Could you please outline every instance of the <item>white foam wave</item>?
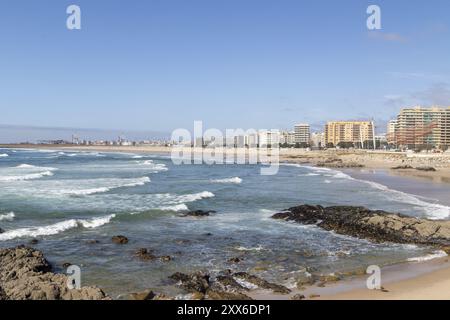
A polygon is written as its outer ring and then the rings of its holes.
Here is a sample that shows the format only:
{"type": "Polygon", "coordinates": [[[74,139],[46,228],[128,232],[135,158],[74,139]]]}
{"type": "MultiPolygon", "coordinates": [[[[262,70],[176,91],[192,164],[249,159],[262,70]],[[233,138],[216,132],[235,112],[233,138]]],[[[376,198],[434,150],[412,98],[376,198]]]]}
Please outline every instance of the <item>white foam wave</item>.
{"type": "Polygon", "coordinates": [[[161,171],[167,171],[168,169],[165,164],[159,163],[154,163],[153,160],[145,160],[143,161],[136,161],[139,165],[144,166],[149,169],[156,172],[161,171]]]}
{"type": "Polygon", "coordinates": [[[46,176],[53,176],[53,172],[51,171],[43,171],[45,172],[32,173],[19,176],[4,176],[0,177],[0,181],[7,182],[17,181],[21,181],[30,180],[39,179],[46,176]]]}
{"type": "MultiPolygon", "coordinates": [[[[316,172],[328,172],[327,176],[329,176],[338,179],[345,179],[355,181],[366,184],[375,189],[382,191],[382,194],[389,199],[407,204],[416,206],[422,209],[425,213],[430,219],[444,219],[450,216],[450,207],[443,205],[435,203],[427,202],[422,200],[417,196],[400,191],[391,189],[386,186],[376,182],[354,178],[349,175],[337,170],[334,170],[326,168],[319,168],[315,167],[298,165],[298,167],[306,168],[312,170],[316,172]]],[[[328,183],[326,179],[325,183],[328,183]]]]}
{"type": "Polygon", "coordinates": [[[8,157],[9,155],[5,153],[1,154],[0,153],[0,157],[8,157]]]}
{"type": "Polygon", "coordinates": [[[234,178],[229,178],[219,179],[211,180],[211,182],[216,183],[225,183],[240,184],[242,183],[242,179],[238,177],[232,177],[234,178]]]}
{"type": "Polygon", "coordinates": [[[10,212],[5,214],[0,214],[0,221],[12,221],[15,217],[15,216],[14,212],[10,212]]]}
{"type": "Polygon", "coordinates": [[[94,183],[100,183],[111,184],[110,186],[89,188],[85,189],[62,189],[56,190],[50,193],[56,194],[67,195],[74,195],[79,196],[95,194],[99,193],[103,193],[119,188],[141,186],[147,183],[151,182],[150,177],[143,177],[135,179],[112,179],[82,180],[77,183],[85,184],[94,183]]]}
{"type": "Polygon", "coordinates": [[[46,226],[37,227],[21,228],[7,231],[1,234],[0,235],[0,241],[12,240],[17,238],[46,236],[55,235],[74,228],[82,227],[92,229],[102,226],[110,222],[115,216],[114,214],[104,217],[89,219],[86,220],[82,219],[73,219],[67,220],[50,225],[46,226]]]}
{"type": "Polygon", "coordinates": [[[47,167],[40,167],[26,164],[22,164],[15,167],[4,168],[0,169],[0,182],[10,182],[17,181],[32,180],[41,178],[47,176],[52,176],[54,171],[58,170],[57,168],[47,167]]]}
{"type": "Polygon", "coordinates": [[[203,199],[207,198],[211,198],[215,196],[212,192],[206,191],[204,191],[199,193],[193,194],[182,195],[178,196],[178,199],[182,201],[180,202],[192,202],[203,199]]]}
{"type": "Polygon", "coordinates": [[[434,253],[419,257],[415,257],[407,259],[408,262],[423,262],[439,258],[442,258],[447,256],[446,252],[445,252],[441,250],[434,252],[434,253]]]}
{"type": "Polygon", "coordinates": [[[159,209],[159,210],[166,211],[172,211],[176,212],[183,211],[187,211],[189,210],[187,206],[184,204],[179,204],[175,205],[169,206],[164,206],[160,208],[159,209]]]}

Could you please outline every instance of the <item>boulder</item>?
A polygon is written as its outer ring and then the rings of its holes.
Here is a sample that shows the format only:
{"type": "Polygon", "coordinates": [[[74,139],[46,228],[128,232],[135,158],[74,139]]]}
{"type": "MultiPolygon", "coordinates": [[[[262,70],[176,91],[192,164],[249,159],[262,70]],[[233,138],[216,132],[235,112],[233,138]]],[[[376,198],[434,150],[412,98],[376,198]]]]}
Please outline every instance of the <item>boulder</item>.
{"type": "Polygon", "coordinates": [[[127,244],[129,240],[128,239],[128,238],[122,235],[112,236],[112,241],[117,244],[127,244]]]}
{"type": "Polygon", "coordinates": [[[189,274],[185,274],[177,272],[168,277],[171,279],[178,282],[178,286],[182,288],[191,293],[198,292],[205,294],[209,287],[210,282],[209,281],[210,275],[205,273],[199,272],[189,274]]]}

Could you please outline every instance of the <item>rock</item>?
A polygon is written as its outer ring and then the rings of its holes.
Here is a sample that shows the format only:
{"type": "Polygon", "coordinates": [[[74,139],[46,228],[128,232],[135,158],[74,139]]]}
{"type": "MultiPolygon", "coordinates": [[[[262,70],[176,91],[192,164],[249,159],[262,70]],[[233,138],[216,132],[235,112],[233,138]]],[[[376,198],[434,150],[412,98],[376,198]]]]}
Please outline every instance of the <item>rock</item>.
{"type": "Polygon", "coordinates": [[[153,300],[156,296],[156,295],[153,291],[149,290],[150,291],[146,291],[138,293],[131,293],[130,295],[133,300],[153,300]]]}
{"type": "Polygon", "coordinates": [[[248,289],[244,287],[240,284],[230,275],[220,275],[215,278],[215,282],[211,285],[211,289],[215,290],[216,291],[222,291],[226,292],[239,293],[244,291],[248,291],[248,289]]]}
{"type": "Polygon", "coordinates": [[[395,170],[402,170],[411,169],[415,169],[412,166],[408,165],[401,165],[399,166],[393,167],[390,169],[395,170]]]}
{"type": "Polygon", "coordinates": [[[209,286],[209,281],[210,275],[201,272],[197,272],[189,275],[178,272],[173,274],[169,278],[178,282],[178,285],[187,291],[192,293],[199,292],[205,294],[209,286]]]}
{"type": "Polygon", "coordinates": [[[210,211],[197,210],[193,211],[190,211],[182,215],[182,216],[187,217],[185,216],[202,217],[208,216],[212,213],[216,213],[216,211],[210,211]]]}
{"type": "Polygon", "coordinates": [[[291,300],[303,300],[307,298],[305,296],[301,294],[296,294],[298,295],[293,295],[295,296],[291,297],[291,300]]]}
{"type": "Polygon", "coordinates": [[[198,292],[194,292],[193,294],[192,292],[191,299],[194,300],[203,300],[205,298],[205,294],[198,292]]]}
{"type": "Polygon", "coordinates": [[[449,255],[450,255],[450,246],[442,246],[441,249],[442,250],[449,255]]]}
{"type": "Polygon", "coordinates": [[[433,172],[438,171],[433,167],[417,167],[416,170],[428,172],[433,172]]]}
{"type": "Polygon", "coordinates": [[[409,243],[431,245],[450,245],[450,221],[446,220],[434,220],[420,219],[399,214],[391,213],[379,210],[370,210],[363,207],[341,206],[328,207],[305,205],[301,205],[273,215],[272,218],[290,221],[294,221],[303,224],[314,224],[326,230],[358,238],[365,239],[379,243],[384,242],[409,243]]]}
{"type": "Polygon", "coordinates": [[[310,294],[309,297],[311,299],[319,298],[321,296],[317,294],[310,294]]]}
{"type": "Polygon", "coordinates": [[[172,260],[172,257],[170,256],[161,256],[160,259],[162,262],[168,262],[172,260]]]}
{"type": "Polygon", "coordinates": [[[72,265],[71,263],[66,262],[62,264],[62,267],[66,269],[72,265]]]}
{"type": "Polygon", "coordinates": [[[67,286],[68,277],[64,274],[53,274],[51,266],[40,251],[24,246],[19,247],[6,249],[0,249],[0,299],[15,300],[98,300],[109,299],[101,289],[94,287],[83,287],[80,289],[69,289],[67,286]]]}
{"type": "Polygon", "coordinates": [[[138,258],[144,261],[149,261],[157,259],[157,257],[151,253],[152,252],[145,248],[141,248],[137,250],[134,255],[138,258]]]}
{"type": "Polygon", "coordinates": [[[353,162],[343,163],[342,160],[338,162],[319,162],[315,165],[318,167],[338,168],[343,168],[341,169],[350,168],[362,168],[365,166],[362,164],[353,162]]]}
{"type": "Polygon", "coordinates": [[[245,281],[250,283],[258,287],[263,289],[267,289],[273,291],[274,293],[287,294],[291,292],[291,290],[281,285],[271,283],[263,279],[245,272],[238,272],[233,274],[233,277],[238,278],[245,281]]]}
{"type": "Polygon", "coordinates": [[[30,240],[29,244],[32,245],[34,245],[38,244],[39,240],[37,239],[34,239],[30,240]]]}
{"type": "Polygon", "coordinates": [[[213,300],[251,300],[253,299],[244,294],[240,293],[234,293],[221,291],[213,290],[212,289],[207,291],[207,295],[208,299],[213,300]]]}
{"type": "Polygon", "coordinates": [[[117,244],[127,244],[129,240],[128,239],[128,238],[122,235],[117,235],[119,236],[114,236],[112,237],[112,241],[117,244]]]}
{"type": "Polygon", "coordinates": [[[241,262],[241,258],[237,257],[233,257],[227,260],[229,261],[227,262],[232,263],[237,263],[241,262]]]}
{"type": "Polygon", "coordinates": [[[1,227],[0,229],[0,234],[5,232],[1,227]]]}
{"type": "Polygon", "coordinates": [[[98,240],[89,240],[85,242],[87,243],[85,244],[90,244],[90,245],[94,244],[98,244],[101,242],[98,240]]]}

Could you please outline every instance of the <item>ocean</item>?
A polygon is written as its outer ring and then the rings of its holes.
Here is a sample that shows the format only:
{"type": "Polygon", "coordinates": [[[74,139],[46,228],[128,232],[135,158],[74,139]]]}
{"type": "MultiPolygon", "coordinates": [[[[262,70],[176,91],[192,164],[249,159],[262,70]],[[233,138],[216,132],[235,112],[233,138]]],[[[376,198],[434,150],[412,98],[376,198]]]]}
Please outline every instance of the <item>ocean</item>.
{"type": "MultiPolygon", "coordinates": [[[[0,149],[0,228],[4,230],[0,235],[0,248],[30,243],[33,238],[40,241],[32,247],[42,250],[57,271],[64,272],[63,264],[68,263],[80,266],[82,271],[82,285],[97,285],[115,298],[125,297],[129,293],[149,289],[170,294],[181,294],[167,278],[174,272],[188,272],[203,270],[213,273],[228,269],[251,272],[266,279],[290,286],[295,285],[295,280],[311,273],[326,274],[353,270],[375,264],[382,266],[436,255],[435,249],[413,245],[377,244],[325,231],[315,226],[307,226],[270,219],[272,214],[300,204],[341,205],[358,205],[432,219],[449,219],[450,208],[444,199],[436,199],[426,192],[420,195],[387,186],[414,183],[416,187],[421,183],[381,173],[368,180],[368,175],[304,165],[282,164],[276,176],[261,176],[259,165],[173,165],[170,156],[123,153],[85,152],[21,149],[0,149]],[[134,252],[140,248],[152,249],[155,255],[172,257],[171,261],[142,261],[134,257],[134,252]],[[188,210],[213,210],[217,212],[205,218],[185,217],[181,214],[188,210]],[[112,244],[111,236],[124,235],[130,240],[127,245],[112,244]],[[238,256],[242,261],[234,265],[227,260],[238,256]]],[[[423,188],[428,188],[424,181],[423,188]]]]}

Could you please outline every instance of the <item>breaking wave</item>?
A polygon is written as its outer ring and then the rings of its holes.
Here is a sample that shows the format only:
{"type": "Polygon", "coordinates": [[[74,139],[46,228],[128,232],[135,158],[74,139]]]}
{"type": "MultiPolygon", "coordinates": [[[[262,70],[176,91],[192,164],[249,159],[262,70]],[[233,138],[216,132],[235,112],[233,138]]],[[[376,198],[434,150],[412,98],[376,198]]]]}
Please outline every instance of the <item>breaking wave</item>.
{"type": "Polygon", "coordinates": [[[0,154],[0,157],[8,157],[9,155],[4,153],[2,154],[0,154]]]}
{"type": "Polygon", "coordinates": [[[229,178],[219,179],[211,180],[211,182],[216,183],[225,183],[240,184],[242,183],[242,179],[238,177],[232,177],[234,178],[229,178]]]}
{"type": "Polygon", "coordinates": [[[10,212],[5,214],[0,214],[0,221],[10,221],[14,220],[15,216],[14,212],[10,212]]]}
{"type": "Polygon", "coordinates": [[[435,252],[434,253],[419,257],[415,257],[407,259],[408,262],[423,262],[435,259],[440,258],[446,257],[447,255],[444,251],[440,250],[435,252]]]}
{"type": "Polygon", "coordinates": [[[98,227],[102,226],[110,222],[115,216],[114,214],[108,216],[90,219],[73,219],[67,220],[50,225],[46,226],[37,227],[21,228],[7,231],[1,234],[0,235],[0,241],[5,241],[12,240],[17,238],[46,236],[55,235],[71,229],[81,227],[89,229],[94,229],[98,227]]]}

